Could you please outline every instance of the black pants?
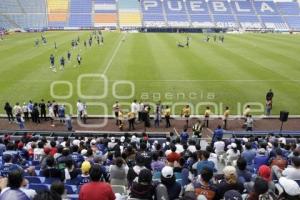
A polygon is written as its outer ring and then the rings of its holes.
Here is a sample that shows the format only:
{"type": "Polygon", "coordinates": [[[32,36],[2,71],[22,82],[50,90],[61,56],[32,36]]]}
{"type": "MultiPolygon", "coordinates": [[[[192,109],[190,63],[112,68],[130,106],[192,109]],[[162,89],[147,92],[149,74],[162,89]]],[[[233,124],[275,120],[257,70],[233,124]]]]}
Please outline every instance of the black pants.
{"type": "Polygon", "coordinates": [[[11,112],[7,112],[7,116],[9,121],[14,121],[14,117],[12,113],[11,112]]]}
{"type": "Polygon", "coordinates": [[[224,119],[224,125],[223,127],[226,131],[227,127],[227,119],[224,119]]]}
{"type": "Polygon", "coordinates": [[[45,121],[46,119],[46,110],[41,110],[41,119],[42,117],[45,121]]]}
{"type": "Polygon", "coordinates": [[[166,124],[166,128],[167,128],[171,127],[170,120],[170,116],[165,116],[166,124]]]}
{"type": "Polygon", "coordinates": [[[121,124],[121,121],[119,119],[119,112],[115,112],[116,124],[117,125],[121,124]]]}
{"type": "Polygon", "coordinates": [[[29,118],[29,113],[28,112],[24,112],[24,116],[25,120],[28,120],[29,118]]]}
{"type": "Polygon", "coordinates": [[[209,127],[209,117],[205,117],[205,123],[204,123],[207,128],[209,127]]]}
{"type": "Polygon", "coordinates": [[[135,120],[135,118],[131,119],[128,120],[129,124],[129,130],[135,130],[134,124],[135,120]]]}

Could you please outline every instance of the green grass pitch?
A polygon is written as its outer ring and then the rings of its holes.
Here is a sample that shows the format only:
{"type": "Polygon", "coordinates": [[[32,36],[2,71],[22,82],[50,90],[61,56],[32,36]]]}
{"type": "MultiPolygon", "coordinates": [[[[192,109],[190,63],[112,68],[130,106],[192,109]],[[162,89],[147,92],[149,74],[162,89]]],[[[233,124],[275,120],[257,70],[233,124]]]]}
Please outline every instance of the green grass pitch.
{"type": "Polygon", "coordinates": [[[219,114],[223,112],[221,108],[227,105],[232,109],[231,114],[238,114],[241,107],[248,103],[265,105],[265,94],[271,87],[275,94],[272,114],[278,114],[280,110],[286,110],[295,115],[300,114],[299,100],[300,96],[300,35],[258,34],[244,34],[238,35],[226,34],[224,44],[211,41],[207,43],[203,41],[206,36],[202,34],[188,34],[191,38],[191,44],[189,48],[180,48],[176,46],[177,42],[185,42],[187,34],[163,33],[131,33],[103,32],[105,45],[99,46],[94,43],[90,49],[83,46],[83,40],[87,40],[91,31],[70,32],[45,32],[48,41],[47,45],[34,47],[35,38],[40,38],[40,33],[20,33],[7,36],[0,43],[0,102],[2,106],[7,100],[13,104],[17,102],[40,101],[41,97],[46,100],[53,99],[73,107],[73,114],[76,114],[76,102],[79,98],[89,104],[88,114],[105,114],[105,108],[110,115],[113,102],[117,99],[127,108],[126,103],[130,103],[134,98],[154,103],[160,99],[164,104],[174,105],[175,114],[179,114],[183,103],[191,103],[195,114],[203,114],[206,105],[212,104],[214,113],[219,114]],[[49,56],[52,52],[55,56],[56,67],[59,69],[59,59],[62,55],[66,56],[68,50],[72,51],[72,61],[67,63],[64,71],[58,70],[56,74],[50,70],[49,56]],[[66,81],[72,85],[72,90],[64,83],[58,82],[54,87],[54,94],[58,96],[71,96],[64,98],[54,98],[50,91],[50,85],[56,81],[66,81]],[[77,49],[71,50],[71,40],[78,37],[82,40],[77,49]],[[74,67],[78,52],[82,55],[82,67],[74,67]],[[104,74],[107,79],[107,85],[104,81],[95,75],[104,74]],[[79,89],[78,80],[80,75],[86,75],[82,80],[79,89]],[[54,49],[54,41],[56,41],[58,49],[54,49]],[[99,99],[90,96],[100,96],[99,99]]]}

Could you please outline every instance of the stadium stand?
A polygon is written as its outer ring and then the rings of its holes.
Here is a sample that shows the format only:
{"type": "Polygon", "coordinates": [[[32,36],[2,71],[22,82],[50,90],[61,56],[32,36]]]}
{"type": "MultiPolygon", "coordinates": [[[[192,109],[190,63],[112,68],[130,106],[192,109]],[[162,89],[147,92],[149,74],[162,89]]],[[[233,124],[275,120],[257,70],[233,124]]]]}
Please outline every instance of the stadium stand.
{"type": "Polygon", "coordinates": [[[146,0],[141,0],[142,13],[143,19],[143,25],[146,27],[165,27],[166,25],[165,16],[164,11],[162,6],[162,2],[158,0],[150,0],[152,1],[146,0]]]}
{"type": "Polygon", "coordinates": [[[97,27],[116,27],[117,25],[117,5],[115,0],[95,0],[94,5],[94,26],[97,27]]]}
{"type": "Polygon", "coordinates": [[[179,28],[222,28],[251,30],[254,29],[268,29],[276,31],[300,31],[299,19],[300,13],[299,2],[292,0],[282,0],[278,2],[270,0],[213,0],[209,1],[201,0],[139,0],[86,0],[41,0],[26,1],[14,0],[2,0],[0,7],[0,18],[1,26],[7,29],[16,28],[32,29],[49,28],[63,28],[67,27],[80,28],[103,27],[117,28],[136,27],[146,27],[158,28],[162,27],[179,28]]]}
{"type": "Polygon", "coordinates": [[[41,29],[47,27],[47,22],[45,8],[46,10],[45,1],[43,0],[44,1],[34,0],[31,1],[27,0],[22,1],[16,0],[3,0],[0,5],[1,21],[1,26],[5,28],[12,28],[35,29],[41,29]]]}
{"type": "Polygon", "coordinates": [[[70,3],[70,10],[69,27],[73,27],[86,28],[93,27],[92,22],[92,0],[71,0],[70,3]]]}
{"type": "Polygon", "coordinates": [[[48,8],[47,6],[48,16],[48,24],[49,28],[56,28],[68,26],[69,10],[69,1],[67,0],[48,0],[47,2],[48,8]]]}
{"type": "Polygon", "coordinates": [[[187,12],[186,5],[182,0],[176,1],[166,0],[168,1],[163,1],[163,6],[165,10],[167,22],[169,26],[174,27],[189,27],[190,23],[188,17],[189,19],[187,12]]]}
{"type": "MultiPolygon", "coordinates": [[[[256,180],[263,180],[266,185],[266,191],[258,195],[272,196],[272,199],[300,199],[300,178],[299,139],[292,136],[283,138],[282,133],[268,134],[264,132],[256,132],[232,133],[231,138],[213,138],[213,143],[202,145],[199,138],[189,138],[186,142],[182,134],[177,136],[169,134],[161,135],[131,135],[127,134],[121,135],[94,133],[77,133],[35,132],[31,133],[21,132],[9,132],[1,131],[0,147],[0,174],[3,178],[9,176],[17,170],[21,170],[29,182],[27,190],[31,189],[37,192],[51,189],[52,194],[56,189],[51,187],[60,181],[66,191],[62,198],[73,199],[78,199],[85,185],[91,182],[89,172],[94,167],[99,167],[101,171],[101,182],[107,182],[116,196],[126,199],[137,198],[139,194],[144,196],[148,195],[148,199],[155,199],[154,195],[175,199],[186,199],[186,194],[193,197],[188,199],[196,199],[199,194],[212,199],[223,199],[229,188],[238,190],[235,195],[249,196],[255,191],[256,180]],[[147,179],[154,191],[145,193],[140,190],[136,194],[137,184],[143,180],[143,188],[147,179]],[[282,181],[293,185],[293,191],[287,190],[282,181]],[[201,192],[203,181],[209,182],[209,187],[205,187],[205,193],[201,192]],[[150,177],[142,177],[144,170],[149,170],[150,177]],[[119,184],[112,184],[112,179],[119,179],[119,184]],[[235,184],[228,182],[228,178],[233,179],[235,184]],[[208,179],[198,179],[200,174],[208,179]],[[278,188],[281,184],[282,188],[278,188]]],[[[100,190],[95,190],[95,194],[102,194],[100,190]]],[[[5,196],[1,193],[0,197],[6,200],[5,196]]]]}
{"type": "Polygon", "coordinates": [[[138,1],[134,0],[119,0],[118,3],[119,19],[119,23],[120,27],[141,27],[141,18],[140,5],[138,1]]]}

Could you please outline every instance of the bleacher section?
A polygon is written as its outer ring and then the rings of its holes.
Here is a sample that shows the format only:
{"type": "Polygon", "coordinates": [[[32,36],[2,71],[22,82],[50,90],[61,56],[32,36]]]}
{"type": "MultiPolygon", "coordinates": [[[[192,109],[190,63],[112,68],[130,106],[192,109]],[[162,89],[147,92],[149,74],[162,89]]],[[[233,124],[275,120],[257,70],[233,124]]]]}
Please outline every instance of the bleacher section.
{"type": "Polygon", "coordinates": [[[142,23],[141,24],[141,20],[140,3],[136,0],[120,0],[118,1],[119,15],[119,23],[120,27],[141,27],[142,23]]]}
{"type": "Polygon", "coordinates": [[[72,27],[86,28],[93,27],[92,22],[92,0],[70,0],[70,11],[69,9],[70,15],[69,22],[69,26],[72,27]]]}
{"type": "Polygon", "coordinates": [[[6,28],[14,28],[35,29],[41,29],[47,27],[46,9],[46,5],[44,0],[21,0],[23,1],[17,0],[1,0],[0,7],[0,14],[2,15],[0,23],[1,23],[0,26],[6,28]]]}
{"type": "Polygon", "coordinates": [[[190,23],[189,21],[185,3],[181,0],[174,1],[170,0],[165,0],[167,1],[163,1],[163,6],[165,10],[166,16],[167,21],[169,26],[176,27],[189,27],[190,23]]]}
{"type": "Polygon", "coordinates": [[[143,25],[146,27],[162,27],[166,26],[165,18],[163,9],[162,4],[163,3],[159,0],[141,0],[141,4],[143,20],[143,25]]]}
{"type": "Polygon", "coordinates": [[[300,24],[299,20],[300,14],[299,2],[295,0],[280,0],[280,2],[269,0],[183,0],[1,0],[0,9],[0,26],[7,28],[41,28],[46,27],[55,28],[74,27],[78,28],[109,27],[114,28],[119,27],[123,28],[132,27],[156,27],[207,28],[256,29],[260,29],[265,28],[274,30],[285,31],[291,30],[300,31],[300,24]]]}
{"type": "Polygon", "coordinates": [[[94,26],[97,27],[116,27],[117,25],[117,5],[115,0],[95,0],[93,7],[94,13],[94,26]]]}
{"type": "Polygon", "coordinates": [[[55,28],[64,27],[68,25],[68,19],[69,5],[69,1],[67,0],[47,0],[48,6],[48,26],[51,28],[55,28]]]}

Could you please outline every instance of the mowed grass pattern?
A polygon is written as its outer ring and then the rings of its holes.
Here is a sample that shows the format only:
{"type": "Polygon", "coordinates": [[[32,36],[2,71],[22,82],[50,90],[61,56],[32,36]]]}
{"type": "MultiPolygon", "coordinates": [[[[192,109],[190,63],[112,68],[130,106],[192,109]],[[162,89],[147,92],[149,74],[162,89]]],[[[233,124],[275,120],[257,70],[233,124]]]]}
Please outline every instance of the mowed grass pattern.
{"type": "MultiPolygon", "coordinates": [[[[163,103],[171,105],[177,103],[174,114],[180,114],[181,104],[190,103],[194,106],[194,114],[203,114],[206,105],[212,103],[217,105],[218,109],[212,109],[215,114],[222,114],[221,107],[230,106],[233,115],[239,113],[239,107],[251,102],[265,104],[265,93],[272,87],[275,93],[273,114],[278,114],[280,110],[286,110],[295,115],[300,114],[299,100],[300,96],[300,35],[258,34],[225,35],[225,43],[211,41],[207,43],[203,41],[206,36],[202,34],[188,34],[191,38],[191,44],[189,48],[177,48],[177,42],[185,42],[187,34],[161,33],[129,33],[103,32],[105,45],[99,47],[95,41],[92,48],[83,47],[83,40],[87,40],[91,32],[85,31],[79,32],[46,32],[48,43],[39,47],[34,47],[35,38],[40,38],[40,33],[21,33],[7,36],[4,41],[0,41],[0,101],[2,106],[7,101],[13,103],[17,102],[40,101],[41,97],[46,100],[53,99],[50,93],[50,86],[53,81],[67,81],[71,83],[73,88],[71,97],[66,99],[54,99],[59,102],[73,105],[73,115],[76,110],[76,102],[79,98],[88,103],[97,104],[101,103],[107,106],[108,114],[111,114],[111,106],[117,98],[114,94],[113,87],[115,83],[115,93],[120,96],[131,96],[129,98],[117,99],[124,103],[124,108],[128,108],[125,103],[129,103],[135,98],[154,103],[160,99],[163,103]],[[105,92],[103,81],[95,77],[83,78],[80,90],[77,84],[78,77],[83,74],[102,74],[104,71],[108,81],[107,94],[103,99],[92,99],[80,97],[78,90],[86,96],[101,95],[105,92]],[[51,52],[56,56],[55,64],[59,69],[59,60],[62,55],[66,56],[68,49],[72,54],[72,61],[66,64],[65,71],[51,72],[49,58],[51,52]],[[78,37],[82,40],[77,49],[71,50],[71,40],[78,37]],[[79,69],[74,67],[78,53],[83,56],[82,65],[79,69]],[[134,95],[129,84],[123,83],[118,84],[120,80],[133,82],[134,88],[134,95]],[[56,41],[58,49],[54,50],[54,41],[56,41]]],[[[106,114],[105,109],[91,104],[88,109],[89,114],[106,114]]],[[[57,95],[68,95],[68,85],[58,85],[54,88],[57,95]]]]}

